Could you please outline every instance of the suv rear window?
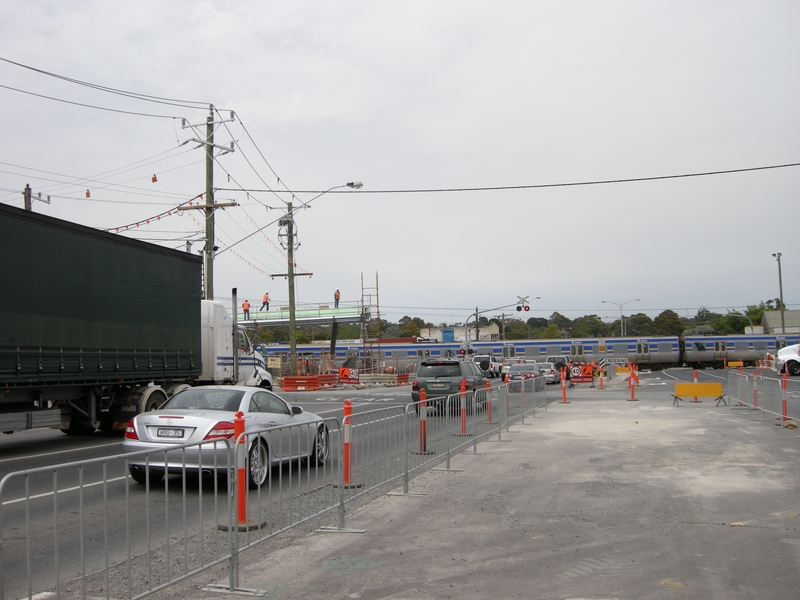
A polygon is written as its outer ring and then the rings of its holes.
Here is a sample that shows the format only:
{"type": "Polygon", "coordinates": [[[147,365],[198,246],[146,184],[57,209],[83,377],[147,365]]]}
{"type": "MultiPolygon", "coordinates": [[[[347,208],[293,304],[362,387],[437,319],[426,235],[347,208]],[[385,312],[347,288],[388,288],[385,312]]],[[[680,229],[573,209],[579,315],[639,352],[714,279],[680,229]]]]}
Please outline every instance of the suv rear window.
{"type": "Polygon", "coordinates": [[[417,375],[419,377],[459,377],[462,375],[460,365],[458,364],[422,364],[419,369],[417,375]]]}

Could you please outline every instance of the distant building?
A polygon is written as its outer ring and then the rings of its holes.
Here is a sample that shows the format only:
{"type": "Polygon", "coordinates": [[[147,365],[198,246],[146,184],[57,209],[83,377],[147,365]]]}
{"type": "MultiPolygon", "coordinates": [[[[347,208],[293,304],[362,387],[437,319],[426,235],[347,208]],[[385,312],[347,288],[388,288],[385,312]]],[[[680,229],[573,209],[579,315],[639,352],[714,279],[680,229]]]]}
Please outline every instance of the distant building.
{"type": "Polygon", "coordinates": [[[765,334],[800,333],[800,310],[787,310],[783,311],[786,330],[784,333],[781,329],[781,311],[768,311],[763,314],[762,324],[765,334]]]}

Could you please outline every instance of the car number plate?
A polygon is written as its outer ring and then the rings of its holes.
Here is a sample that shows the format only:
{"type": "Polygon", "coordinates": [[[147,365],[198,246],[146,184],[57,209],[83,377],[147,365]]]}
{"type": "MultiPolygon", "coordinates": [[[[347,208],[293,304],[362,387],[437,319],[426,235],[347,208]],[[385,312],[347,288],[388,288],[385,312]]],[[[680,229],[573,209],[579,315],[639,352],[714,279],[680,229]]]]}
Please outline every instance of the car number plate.
{"type": "Polygon", "coordinates": [[[157,432],[157,437],[178,438],[184,438],[184,430],[180,429],[159,428],[157,432]]]}
{"type": "Polygon", "coordinates": [[[446,387],[446,384],[444,383],[430,383],[429,386],[433,389],[442,389],[446,387]]]}

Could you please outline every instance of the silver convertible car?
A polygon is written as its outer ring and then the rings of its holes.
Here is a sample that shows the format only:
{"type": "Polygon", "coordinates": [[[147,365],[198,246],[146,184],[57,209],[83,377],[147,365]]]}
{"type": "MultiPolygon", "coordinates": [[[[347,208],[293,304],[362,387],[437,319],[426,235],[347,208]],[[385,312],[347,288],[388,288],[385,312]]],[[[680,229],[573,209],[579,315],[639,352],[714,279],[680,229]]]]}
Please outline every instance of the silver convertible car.
{"type": "Polygon", "coordinates": [[[227,444],[212,441],[227,438],[233,442],[235,413],[243,411],[248,445],[248,479],[251,487],[258,487],[267,480],[270,466],[290,460],[306,460],[312,467],[325,463],[329,455],[329,431],[322,418],[290,404],[273,392],[259,388],[239,386],[200,386],[187,389],[176,394],[157,410],[141,413],[130,421],[124,435],[123,448],[124,452],[156,451],[129,458],[129,472],[137,483],[146,483],[148,469],[151,484],[159,482],[166,473],[182,473],[186,470],[204,473],[226,472],[229,466],[236,467],[235,457],[229,458],[227,444]],[[185,448],[179,446],[201,442],[205,443],[185,448]],[[260,431],[268,428],[280,428],[270,431],[260,431]]]}

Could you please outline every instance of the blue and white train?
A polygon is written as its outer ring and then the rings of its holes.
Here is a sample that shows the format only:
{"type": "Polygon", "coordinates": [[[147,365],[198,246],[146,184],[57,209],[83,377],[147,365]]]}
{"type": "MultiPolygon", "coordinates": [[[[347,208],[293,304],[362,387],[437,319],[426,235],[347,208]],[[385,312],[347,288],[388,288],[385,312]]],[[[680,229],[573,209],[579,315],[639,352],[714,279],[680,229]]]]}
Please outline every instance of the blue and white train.
{"type": "MultiPolygon", "coordinates": [[[[499,359],[531,359],[543,362],[547,356],[561,355],[573,362],[594,362],[599,365],[632,363],[655,369],[686,365],[695,368],[721,368],[729,361],[744,361],[745,366],[754,366],[758,360],[766,360],[768,355],[774,356],[780,348],[800,342],[800,334],[772,335],[743,335],[703,335],[535,340],[509,340],[461,342],[420,342],[414,339],[381,341],[379,358],[376,344],[369,345],[359,340],[342,340],[337,342],[332,362],[330,355],[330,343],[297,344],[297,354],[302,368],[308,371],[313,367],[329,370],[344,366],[357,367],[371,371],[403,373],[414,372],[419,361],[432,358],[452,358],[464,354],[490,354],[499,359]]],[[[289,355],[288,343],[262,344],[260,348],[265,357],[281,357],[285,365],[289,355]]]]}

